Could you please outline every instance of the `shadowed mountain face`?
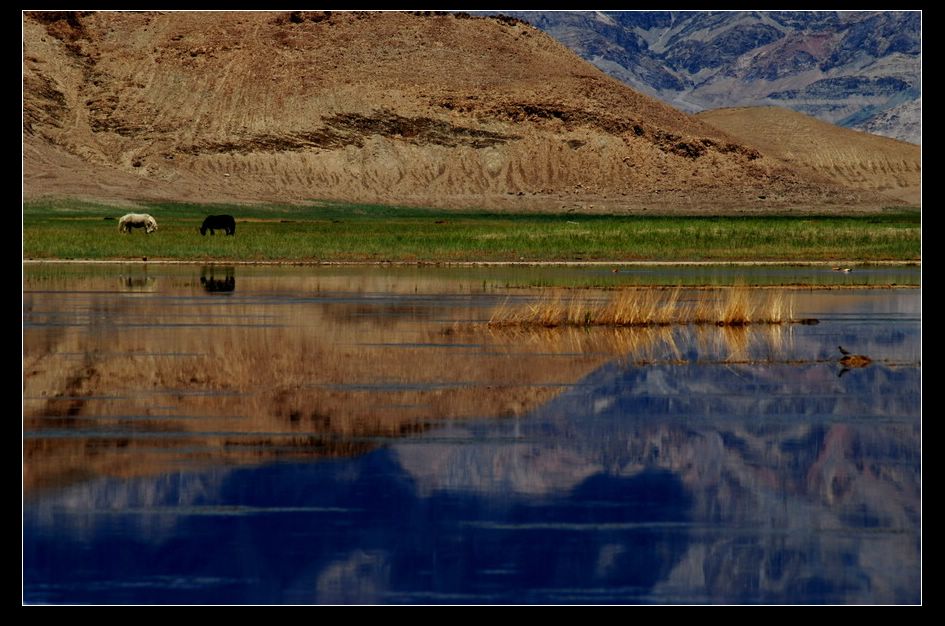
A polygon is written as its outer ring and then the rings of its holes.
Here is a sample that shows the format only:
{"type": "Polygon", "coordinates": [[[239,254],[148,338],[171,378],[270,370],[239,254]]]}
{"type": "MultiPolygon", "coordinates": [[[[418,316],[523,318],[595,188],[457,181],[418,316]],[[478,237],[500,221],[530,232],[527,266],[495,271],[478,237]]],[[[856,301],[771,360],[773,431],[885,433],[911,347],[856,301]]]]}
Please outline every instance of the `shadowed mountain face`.
{"type": "Polygon", "coordinates": [[[518,20],[441,14],[339,12],[251,13],[95,13],[31,12],[24,14],[24,188],[27,198],[55,195],[115,199],[169,199],[193,201],[304,201],[318,199],[501,209],[606,211],[651,208],[694,209],[883,206],[890,201],[870,192],[842,187],[759,152],[751,145],[610,78],[543,32],[518,20]]]}
{"type": "Polygon", "coordinates": [[[899,107],[919,107],[921,92],[921,14],[917,12],[777,12],[598,11],[537,12],[510,12],[538,26],[604,71],[643,92],[655,96],[683,110],[694,111],[724,107],[770,105],[786,107],[833,123],[919,144],[922,132],[916,116],[889,113],[899,107]]]}

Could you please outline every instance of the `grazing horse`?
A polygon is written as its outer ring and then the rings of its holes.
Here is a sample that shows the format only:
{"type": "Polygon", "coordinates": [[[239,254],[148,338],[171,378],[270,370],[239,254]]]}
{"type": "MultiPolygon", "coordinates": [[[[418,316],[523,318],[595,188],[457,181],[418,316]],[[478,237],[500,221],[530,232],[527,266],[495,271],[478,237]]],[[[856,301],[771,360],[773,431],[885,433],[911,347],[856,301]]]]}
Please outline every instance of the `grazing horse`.
{"type": "Polygon", "coordinates": [[[211,235],[215,234],[214,230],[224,230],[227,235],[235,235],[236,225],[234,217],[230,215],[211,215],[206,217],[200,229],[201,235],[205,235],[207,230],[210,230],[211,235]]]}
{"type": "Polygon", "coordinates": [[[124,233],[130,233],[132,228],[144,228],[146,233],[149,234],[156,231],[158,227],[156,220],[148,214],[138,214],[130,213],[120,218],[118,226],[119,232],[124,233]]]}

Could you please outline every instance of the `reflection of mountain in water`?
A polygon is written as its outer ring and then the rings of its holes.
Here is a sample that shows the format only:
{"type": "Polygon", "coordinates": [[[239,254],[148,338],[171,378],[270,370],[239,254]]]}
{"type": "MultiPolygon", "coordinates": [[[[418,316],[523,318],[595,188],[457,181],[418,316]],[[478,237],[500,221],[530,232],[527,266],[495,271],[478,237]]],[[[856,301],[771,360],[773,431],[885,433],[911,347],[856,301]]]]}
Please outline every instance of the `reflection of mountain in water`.
{"type": "Polygon", "coordinates": [[[467,427],[468,440],[513,438],[508,445],[397,445],[400,461],[416,478],[421,492],[458,491],[545,493],[572,488],[588,474],[599,472],[612,476],[635,476],[642,472],[663,471],[679,478],[692,500],[690,549],[680,565],[657,586],[656,593],[727,602],[917,602],[918,596],[919,467],[919,369],[872,367],[838,379],[832,366],[652,366],[631,369],[611,362],[527,418],[506,424],[502,433],[481,424],[467,427]],[[547,484],[553,475],[563,480],[557,485],[547,484]]]}
{"type": "Polygon", "coordinates": [[[483,318],[484,302],[476,298],[285,291],[281,282],[250,278],[232,298],[206,294],[192,274],[177,283],[161,278],[159,294],[114,294],[114,276],[76,288],[51,279],[24,300],[24,598],[29,602],[131,603],[296,602],[468,603],[753,602],[915,603],[919,598],[920,452],[919,319],[916,294],[815,296],[822,324],[762,332],[682,328],[616,333],[608,331],[461,336],[454,323],[483,318]],[[872,356],[873,364],[838,377],[838,344],[872,356]],[[867,315],[847,300],[876,300],[867,315]]]}
{"type": "Polygon", "coordinates": [[[918,369],[867,368],[837,379],[830,365],[757,367],[716,365],[627,367],[611,362],[527,418],[459,424],[357,458],[239,470],[175,487],[173,479],[101,480],[46,499],[26,510],[26,572],[56,553],[66,582],[26,587],[29,601],[113,601],[116,586],[140,585],[128,602],[581,602],[773,602],[910,603],[918,601],[919,456],[918,369]],[[56,528],[54,512],[72,509],[80,515],[92,502],[84,530],[56,528]],[[99,583],[72,597],[73,573],[82,569],[99,583]],[[183,574],[193,585],[166,582],[183,574]],[[162,530],[155,520],[176,520],[162,530]],[[164,481],[161,488],[132,487],[164,481]],[[69,549],[77,539],[86,550],[69,549]]]}
{"type": "MultiPolygon", "coordinates": [[[[676,476],[664,471],[644,472],[632,477],[596,475],[557,497],[541,499],[504,498],[502,494],[440,493],[422,498],[388,452],[378,451],[355,460],[299,465],[280,465],[231,472],[204,508],[202,497],[181,504],[176,498],[186,490],[164,482],[165,500],[121,515],[118,503],[104,504],[101,499],[88,516],[95,521],[76,538],[52,531],[50,515],[66,506],[81,507],[72,496],[27,511],[26,590],[27,601],[115,601],[116,594],[128,601],[152,603],[173,602],[394,602],[450,603],[465,602],[607,602],[645,601],[647,591],[670,572],[685,551],[689,498],[676,476]],[[29,578],[52,553],[57,555],[62,579],[41,586],[29,578]],[[160,530],[154,520],[176,518],[176,528],[160,530]],[[94,582],[76,592],[76,572],[94,582]],[[86,547],[80,551],[67,550],[77,540],[86,547]]],[[[98,482],[97,489],[122,501],[129,495],[111,480],[98,482]]]]}

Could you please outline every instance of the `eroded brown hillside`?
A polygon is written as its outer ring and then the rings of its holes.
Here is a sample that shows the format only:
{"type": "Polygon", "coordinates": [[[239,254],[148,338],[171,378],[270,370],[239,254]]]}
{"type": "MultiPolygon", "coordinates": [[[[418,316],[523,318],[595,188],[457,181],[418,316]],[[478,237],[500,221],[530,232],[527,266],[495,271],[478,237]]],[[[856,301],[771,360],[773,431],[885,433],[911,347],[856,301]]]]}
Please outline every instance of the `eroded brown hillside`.
{"type": "Polygon", "coordinates": [[[194,201],[302,201],[322,199],[460,207],[549,210],[732,209],[866,207],[891,203],[868,189],[855,191],[766,155],[750,144],[641,94],[608,77],[535,28],[512,19],[390,12],[235,13],[219,12],[47,13],[24,13],[24,186],[26,198],[48,195],[120,200],[167,199],[194,201]]]}
{"type": "Polygon", "coordinates": [[[921,181],[921,149],[919,145],[839,127],[788,109],[777,107],[749,107],[721,109],[700,113],[697,117],[745,141],[750,141],[767,155],[783,160],[788,164],[826,177],[842,185],[856,189],[876,191],[893,198],[917,205],[920,201],[921,181]]]}

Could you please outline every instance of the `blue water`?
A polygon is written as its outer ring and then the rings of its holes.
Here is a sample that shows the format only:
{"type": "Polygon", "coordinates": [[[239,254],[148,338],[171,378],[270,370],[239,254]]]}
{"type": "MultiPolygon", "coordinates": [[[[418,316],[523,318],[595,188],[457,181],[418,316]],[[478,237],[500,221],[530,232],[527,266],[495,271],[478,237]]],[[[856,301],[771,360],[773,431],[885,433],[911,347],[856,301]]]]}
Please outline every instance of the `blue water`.
{"type": "MultiPolygon", "coordinates": [[[[799,315],[819,317],[819,325],[794,327],[787,340],[751,342],[736,359],[693,331],[676,330],[674,349],[657,358],[607,357],[578,380],[560,381],[562,392],[521,413],[429,420],[397,434],[308,433],[323,442],[350,444],[350,453],[331,458],[265,457],[257,464],[174,462],[171,470],[118,477],[89,468],[24,493],[23,598],[25,603],[158,604],[572,604],[913,604],[921,602],[921,387],[919,291],[889,289],[820,295],[800,305],[799,315]],[[872,365],[845,371],[836,363],[838,343],[871,355],[872,365]]],[[[96,415],[81,415],[24,433],[28,443],[75,437],[104,454],[134,454],[135,446],[158,435],[174,438],[176,433],[138,429],[131,418],[96,429],[96,415]],[[109,449],[117,428],[126,443],[119,452],[109,449]]],[[[480,315],[481,302],[387,293],[321,295],[358,304],[356,318],[403,316],[423,324],[444,324],[466,305],[480,315]]],[[[68,318],[85,330],[90,312],[109,308],[77,306],[48,318],[32,314],[68,297],[59,287],[55,299],[27,293],[25,343],[47,341],[48,320],[68,318]]],[[[360,411],[368,415],[393,392],[427,385],[432,395],[457,383],[454,372],[444,371],[440,383],[355,384],[360,411]]],[[[289,323],[271,303],[287,297],[298,307],[299,294],[267,287],[258,297],[268,303],[262,322],[289,323]]],[[[455,338],[462,358],[487,358],[497,346],[455,338]]],[[[247,314],[238,271],[235,291],[219,313],[247,314]]],[[[228,298],[191,281],[194,298],[228,298]]],[[[179,313],[180,292],[154,294],[179,313]]],[[[110,315],[119,324],[140,312],[115,309],[110,315]]],[[[509,361],[520,357],[503,343],[509,361]]],[[[552,359],[578,358],[561,352],[552,359]]]]}

